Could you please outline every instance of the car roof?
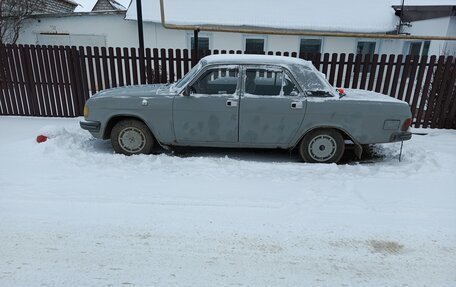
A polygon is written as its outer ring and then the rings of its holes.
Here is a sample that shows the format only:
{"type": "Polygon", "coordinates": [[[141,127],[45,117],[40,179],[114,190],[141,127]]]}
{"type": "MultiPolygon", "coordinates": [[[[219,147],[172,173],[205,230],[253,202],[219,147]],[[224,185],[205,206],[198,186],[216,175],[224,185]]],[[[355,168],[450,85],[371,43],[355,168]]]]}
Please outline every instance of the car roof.
{"type": "Polygon", "coordinates": [[[289,65],[293,64],[296,65],[301,65],[309,67],[312,67],[312,63],[299,58],[280,56],[265,55],[235,54],[223,54],[221,55],[213,55],[207,56],[202,59],[207,64],[273,64],[278,65],[282,64],[289,65]]]}

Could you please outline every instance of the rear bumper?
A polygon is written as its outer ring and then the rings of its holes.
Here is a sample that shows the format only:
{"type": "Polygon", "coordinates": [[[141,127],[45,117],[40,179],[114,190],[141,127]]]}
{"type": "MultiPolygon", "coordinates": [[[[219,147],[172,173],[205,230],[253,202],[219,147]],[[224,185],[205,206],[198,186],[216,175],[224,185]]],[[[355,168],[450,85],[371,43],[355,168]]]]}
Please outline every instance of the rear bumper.
{"type": "Polygon", "coordinates": [[[80,127],[83,129],[93,133],[98,133],[100,130],[101,125],[100,122],[92,121],[80,121],[80,127]]]}
{"type": "Polygon", "coordinates": [[[410,140],[412,136],[412,133],[410,131],[407,131],[403,132],[397,132],[392,134],[390,138],[390,142],[394,142],[410,140]]]}

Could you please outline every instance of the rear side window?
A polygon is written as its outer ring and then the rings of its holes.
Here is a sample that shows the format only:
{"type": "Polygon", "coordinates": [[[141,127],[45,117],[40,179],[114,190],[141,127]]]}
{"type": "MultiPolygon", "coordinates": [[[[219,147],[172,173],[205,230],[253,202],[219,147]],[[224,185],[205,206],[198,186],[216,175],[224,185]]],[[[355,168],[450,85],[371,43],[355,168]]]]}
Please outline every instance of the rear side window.
{"type": "Polygon", "coordinates": [[[246,68],[245,87],[245,93],[248,94],[256,95],[277,96],[281,94],[282,85],[283,77],[283,71],[270,69],[258,68],[246,68]]]}

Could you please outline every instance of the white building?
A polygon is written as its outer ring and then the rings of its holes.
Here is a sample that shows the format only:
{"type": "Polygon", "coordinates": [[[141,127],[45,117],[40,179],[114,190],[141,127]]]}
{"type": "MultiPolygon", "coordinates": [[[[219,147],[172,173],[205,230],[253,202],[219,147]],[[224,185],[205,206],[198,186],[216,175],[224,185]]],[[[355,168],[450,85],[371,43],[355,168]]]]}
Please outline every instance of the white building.
{"type": "MultiPolygon", "coordinates": [[[[279,3],[274,0],[233,0],[227,1],[205,0],[165,0],[165,13],[167,23],[193,25],[221,25],[235,28],[240,27],[303,30],[315,32],[336,32],[378,34],[395,33],[400,18],[394,13],[401,9],[401,5],[391,5],[390,0],[367,1],[363,0],[338,1],[334,0],[321,0],[310,3],[306,1],[283,1],[279,3]]],[[[456,41],[425,41],[312,36],[290,36],[213,32],[200,31],[199,36],[199,48],[204,49],[297,52],[384,54],[427,54],[431,55],[456,54],[456,41]]],[[[103,46],[116,47],[138,47],[138,41],[135,0],[131,2],[128,11],[81,12],[68,14],[37,16],[31,20],[19,39],[18,43],[26,44],[103,46]]],[[[404,11],[402,31],[411,35],[456,37],[456,0],[406,0],[404,11]]],[[[161,23],[159,0],[143,0],[144,36],[145,46],[149,48],[192,48],[193,31],[164,29],[161,23]]]]}

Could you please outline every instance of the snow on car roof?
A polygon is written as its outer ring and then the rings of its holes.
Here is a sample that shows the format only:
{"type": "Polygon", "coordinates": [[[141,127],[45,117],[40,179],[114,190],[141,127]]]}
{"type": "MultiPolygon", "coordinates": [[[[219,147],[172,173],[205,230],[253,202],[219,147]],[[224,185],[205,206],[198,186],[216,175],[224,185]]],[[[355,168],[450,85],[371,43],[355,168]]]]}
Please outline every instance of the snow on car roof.
{"type": "Polygon", "coordinates": [[[231,63],[229,64],[238,63],[250,63],[273,64],[295,64],[302,65],[310,67],[312,66],[311,62],[298,58],[281,56],[263,55],[238,54],[237,54],[225,54],[221,55],[213,55],[207,56],[203,58],[207,64],[222,63],[231,63]]]}

